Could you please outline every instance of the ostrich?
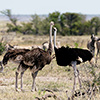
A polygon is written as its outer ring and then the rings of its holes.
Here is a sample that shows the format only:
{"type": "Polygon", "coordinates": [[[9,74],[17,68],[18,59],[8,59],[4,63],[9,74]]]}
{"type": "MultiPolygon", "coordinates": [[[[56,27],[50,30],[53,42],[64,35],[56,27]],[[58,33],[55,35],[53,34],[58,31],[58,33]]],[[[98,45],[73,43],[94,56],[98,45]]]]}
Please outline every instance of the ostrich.
{"type": "Polygon", "coordinates": [[[99,53],[100,47],[100,38],[94,36],[94,34],[92,34],[91,37],[91,41],[89,42],[88,40],[87,47],[93,55],[94,57],[95,55],[95,50],[97,47],[96,59],[95,63],[97,64],[97,57],[99,53]],[[96,46],[95,48],[95,44],[96,42],[96,46]]]}
{"type": "Polygon", "coordinates": [[[100,50],[100,38],[98,38],[96,42],[97,51],[96,56],[96,64],[97,62],[98,57],[97,59],[99,53],[99,58],[100,56],[99,52],[100,50]]]}
{"type": "Polygon", "coordinates": [[[0,67],[0,72],[3,72],[3,68],[4,70],[3,65],[5,65],[9,62],[7,61],[12,61],[17,64],[20,64],[22,57],[27,51],[31,51],[28,49],[13,49],[15,50],[9,49],[4,56],[2,61],[0,62],[1,68],[0,67]]]}
{"type": "Polygon", "coordinates": [[[6,51],[14,49],[14,47],[12,45],[8,44],[5,45],[6,51]]]}
{"type": "Polygon", "coordinates": [[[87,46],[87,47],[93,55],[94,57],[95,55],[95,43],[97,39],[98,38],[93,35],[95,34],[92,34],[91,37],[91,41],[88,41],[87,46]]]}
{"type": "Polygon", "coordinates": [[[81,83],[79,77],[79,72],[76,67],[76,65],[82,63],[82,62],[91,61],[93,56],[91,52],[85,49],[74,48],[64,47],[62,46],[61,48],[57,48],[56,45],[56,34],[57,30],[58,29],[54,28],[54,48],[57,64],[60,66],[67,66],[68,65],[73,67],[74,71],[74,83],[72,93],[74,92],[76,83],[76,78],[78,75],[78,78],[80,86],[81,88],[81,83]]]}
{"type": "MultiPolygon", "coordinates": [[[[42,45],[43,50],[47,50],[49,45],[48,41],[45,41],[42,45]]],[[[57,41],[57,47],[58,47],[62,46],[60,45],[60,41],[57,41]]]]}
{"type": "MultiPolygon", "coordinates": [[[[21,89],[23,91],[23,81],[22,78],[24,73],[29,68],[31,71],[32,74],[31,74],[33,79],[33,82],[32,82],[32,90],[31,91],[34,91],[35,90],[35,79],[39,70],[42,70],[42,69],[46,64],[50,64],[51,60],[53,59],[53,56],[50,55],[52,54],[52,27],[53,27],[54,23],[52,22],[50,23],[50,36],[49,36],[49,47],[47,51],[45,51],[39,48],[36,48],[28,51],[23,54],[21,57],[19,57],[20,60],[19,61],[20,61],[20,63],[15,74],[16,74],[15,90],[16,89],[16,91],[18,91],[18,75],[19,75],[19,73],[21,73],[21,89]]],[[[3,65],[5,65],[7,62],[6,62],[6,59],[9,59],[10,60],[10,58],[11,58],[12,61],[12,57],[14,58],[16,58],[17,55],[14,55],[14,57],[13,56],[11,53],[8,53],[8,56],[5,55],[3,59],[3,65]],[[9,57],[9,55],[12,55],[11,57],[9,57]],[[8,57],[9,57],[9,58],[8,57]]]]}
{"type": "Polygon", "coordinates": [[[44,41],[46,42],[42,43],[42,46],[43,50],[47,51],[45,50],[47,50],[49,45],[48,41],[44,41]]]}
{"type": "Polygon", "coordinates": [[[35,79],[39,70],[43,70],[42,69],[45,65],[50,64],[50,63],[53,58],[52,56],[51,58],[52,50],[52,28],[54,24],[52,21],[50,24],[50,32],[49,43],[49,47],[47,51],[45,51],[39,48],[36,48],[32,50],[27,52],[23,55],[22,60],[16,72],[16,91],[18,88],[17,83],[18,77],[18,73],[21,72],[21,90],[23,90],[23,85],[22,78],[24,73],[27,68],[30,68],[32,75],[33,81],[32,86],[32,90],[30,91],[34,91],[35,87],[35,79]]]}
{"type": "Polygon", "coordinates": [[[33,46],[28,46],[24,47],[26,46],[21,46],[13,45],[13,46],[9,44],[6,44],[5,49],[6,47],[6,51],[10,50],[19,49],[27,49],[31,50],[35,47],[33,46]]]}

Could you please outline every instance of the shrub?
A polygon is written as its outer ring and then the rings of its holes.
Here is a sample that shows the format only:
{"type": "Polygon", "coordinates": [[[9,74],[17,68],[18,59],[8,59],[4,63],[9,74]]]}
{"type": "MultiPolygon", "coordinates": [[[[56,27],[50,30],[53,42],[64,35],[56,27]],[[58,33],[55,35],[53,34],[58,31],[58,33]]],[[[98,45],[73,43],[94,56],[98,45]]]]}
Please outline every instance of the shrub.
{"type": "Polygon", "coordinates": [[[5,45],[4,44],[0,42],[0,55],[2,55],[2,53],[3,53],[5,49],[5,45]]]}

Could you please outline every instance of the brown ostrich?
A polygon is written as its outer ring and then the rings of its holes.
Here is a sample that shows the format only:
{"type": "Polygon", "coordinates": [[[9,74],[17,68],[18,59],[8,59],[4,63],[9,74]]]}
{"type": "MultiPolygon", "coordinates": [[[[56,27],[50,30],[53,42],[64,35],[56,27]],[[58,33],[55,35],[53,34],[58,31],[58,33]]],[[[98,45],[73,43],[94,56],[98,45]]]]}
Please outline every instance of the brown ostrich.
{"type": "MultiPolygon", "coordinates": [[[[39,48],[36,48],[32,50],[30,50],[26,52],[22,55],[19,54],[20,55],[19,59],[20,59],[19,61],[20,63],[17,69],[16,73],[16,77],[15,88],[17,92],[18,90],[18,76],[20,72],[21,74],[21,89],[23,92],[23,83],[22,78],[25,71],[29,68],[30,68],[32,75],[33,80],[32,85],[32,90],[30,91],[34,91],[35,89],[35,79],[39,70],[41,70],[46,64],[50,64],[50,63],[53,58],[53,55],[51,58],[52,50],[52,28],[54,24],[52,21],[50,24],[50,30],[49,43],[49,47],[47,51],[45,51],[39,48]]],[[[13,59],[17,58],[17,56],[18,54],[14,54],[14,57],[13,54],[12,53],[8,53],[8,55],[7,57],[5,53],[5,55],[2,62],[4,66],[7,62],[6,62],[6,59],[8,59],[7,61],[9,60],[13,60],[13,59]],[[12,56],[9,57],[9,55],[12,55],[12,56]]]]}
{"type": "Polygon", "coordinates": [[[91,37],[91,41],[88,41],[87,46],[87,47],[93,55],[94,57],[95,55],[95,44],[98,39],[98,38],[93,35],[95,34],[92,34],[91,37]]]}
{"type": "Polygon", "coordinates": [[[31,51],[29,49],[14,49],[14,50],[11,49],[11,50],[8,50],[4,56],[2,61],[0,62],[1,68],[0,68],[0,72],[3,72],[3,69],[5,69],[3,68],[3,65],[5,66],[8,63],[8,61],[13,61],[14,63],[20,64],[22,57],[27,51],[31,51]],[[2,64],[4,64],[2,65],[2,64]]]}
{"type": "Polygon", "coordinates": [[[74,83],[72,92],[74,92],[76,83],[76,77],[78,76],[80,86],[81,88],[81,83],[79,77],[79,72],[77,68],[76,69],[76,65],[82,63],[82,62],[91,61],[93,57],[92,53],[89,51],[85,49],[74,48],[64,47],[62,46],[61,48],[57,48],[56,45],[56,34],[57,30],[58,29],[54,28],[54,47],[56,59],[58,65],[61,66],[67,66],[68,65],[73,67],[74,71],[74,83]]]}

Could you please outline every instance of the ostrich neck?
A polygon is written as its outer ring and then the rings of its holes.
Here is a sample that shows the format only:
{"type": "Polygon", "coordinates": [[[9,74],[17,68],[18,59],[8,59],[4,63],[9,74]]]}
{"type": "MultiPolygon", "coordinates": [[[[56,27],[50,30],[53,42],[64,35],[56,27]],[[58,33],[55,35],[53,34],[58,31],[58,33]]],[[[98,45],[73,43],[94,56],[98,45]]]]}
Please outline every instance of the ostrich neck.
{"type": "Polygon", "coordinates": [[[54,48],[58,48],[56,46],[56,31],[54,31],[54,48]]]}
{"type": "Polygon", "coordinates": [[[92,40],[91,42],[91,46],[94,47],[95,47],[94,43],[95,45],[95,40],[92,40]]]}
{"type": "Polygon", "coordinates": [[[48,51],[50,54],[51,55],[53,50],[52,49],[52,27],[54,26],[50,25],[50,31],[49,42],[49,46],[48,51]]]}
{"type": "Polygon", "coordinates": [[[52,27],[54,26],[50,25],[50,32],[49,43],[52,44],[52,27]]]}

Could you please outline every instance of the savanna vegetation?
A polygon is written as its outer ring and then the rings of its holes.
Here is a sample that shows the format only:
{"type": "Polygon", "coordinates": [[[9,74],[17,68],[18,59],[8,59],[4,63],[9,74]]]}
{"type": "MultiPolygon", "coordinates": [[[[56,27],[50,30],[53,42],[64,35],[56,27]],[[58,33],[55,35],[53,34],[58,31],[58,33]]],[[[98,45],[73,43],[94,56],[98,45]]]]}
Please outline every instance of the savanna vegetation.
{"type": "MultiPolygon", "coordinates": [[[[2,73],[0,73],[0,99],[2,100],[45,100],[42,98],[44,97],[48,99],[44,99],[46,100],[66,100],[71,97],[71,92],[73,85],[74,77],[73,73],[73,68],[69,66],[64,67],[62,66],[58,66],[55,60],[55,58],[51,63],[50,65],[46,65],[38,74],[36,80],[36,84],[37,88],[38,88],[36,92],[31,92],[32,77],[31,76],[30,70],[27,70],[24,75],[23,78],[23,83],[25,91],[25,92],[20,91],[18,92],[15,91],[15,72],[17,68],[18,65],[14,64],[15,63],[9,62],[6,67],[5,65],[4,72],[2,73]]],[[[89,100],[87,99],[95,100],[99,100],[100,98],[100,69],[99,71],[100,65],[100,59],[98,59],[98,67],[92,66],[87,62],[79,65],[77,67],[80,73],[80,76],[82,84],[82,89],[79,88],[78,79],[77,82],[76,87],[75,91],[76,90],[73,100],[89,100]]],[[[42,43],[49,40],[49,36],[29,35],[18,34],[14,35],[14,33],[0,33],[0,37],[1,39],[3,35],[5,42],[7,39],[9,43],[10,40],[10,44],[14,45],[27,46],[36,45],[41,46],[42,43]]],[[[86,48],[87,41],[90,39],[90,35],[88,36],[57,36],[57,41],[61,41],[61,45],[68,45],[72,47],[79,48],[79,47],[84,48],[86,48]]],[[[5,50],[0,57],[1,61],[6,51],[5,50]]],[[[19,78],[18,86],[20,89],[20,80],[19,78]]]]}
{"type": "MultiPolygon", "coordinates": [[[[16,92],[15,89],[15,72],[17,68],[18,65],[14,64],[15,63],[9,62],[6,67],[5,65],[4,72],[0,74],[0,100],[70,100],[100,100],[100,58],[98,58],[98,60],[97,67],[93,66],[91,66],[88,62],[80,64],[77,67],[80,73],[80,76],[82,84],[82,89],[79,88],[79,86],[78,81],[77,81],[75,93],[73,97],[73,99],[71,97],[71,92],[73,85],[74,77],[73,73],[73,68],[69,66],[64,67],[62,66],[58,66],[54,58],[50,65],[46,65],[38,74],[36,80],[36,85],[38,88],[36,92],[31,92],[32,77],[31,76],[30,70],[26,71],[23,77],[23,82],[25,91],[23,93],[22,91],[16,92]]],[[[57,35],[57,41],[60,41],[61,46],[65,46],[67,45],[71,47],[80,48],[86,48],[87,43],[90,38],[90,34],[94,33],[94,34],[99,36],[100,26],[100,19],[97,17],[95,17],[90,20],[86,21],[85,16],[85,15],[74,13],[66,13],[60,14],[60,12],[54,12],[49,14],[48,17],[42,18],[42,19],[37,15],[36,14],[31,16],[31,20],[27,22],[19,22],[18,19],[13,16],[10,10],[1,11],[1,13],[9,17],[10,22],[6,22],[5,26],[6,32],[5,33],[1,32],[0,33],[0,40],[1,38],[0,45],[0,53],[1,51],[0,57],[1,61],[6,51],[5,50],[5,45],[6,43],[10,43],[11,45],[28,46],[36,45],[41,46],[43,42],[50,40],[49,39],[48,33],[49,35],[49,25],[51,20],[55,22],[55,26],[56,26],[58,30],[57,35]]],[[[1,28],[4,27],[2,23],[0,25],[1,28]]],[[[20,81],[18,82],[19,86],[18,86],[20,89],[20,81]]]]}
{"type": "Polygon", "coordinates": [[[54,21],[55,25],[55,28],[56,26],[58,30],[58,34],[63,36],[68,35],[87,35],[94,34],[96,35],[100,33],[100,18],[98,17],[94,17],[90,20],[86,20],[86,16],[82,14],[77,13],[73,13],[67,12],[61,14],[61,13],[57,11],[52,13],[49,13],[47,17],[43,18],[42,18],[38,15],[37,14],[31,15],[31,20],[27,22],[21,22],[19,23],[18,19],[16,17],[15,18],[11,12],[12,11],[8,9],[0,12],[5,15],[9,18],[10,21],[11,22],[6,24],[7,28],[6,32],[19,32],[23,34],[27,34],[40,35],[45,35],[49,33],[49,25],[50,21],[54,21]]]}

